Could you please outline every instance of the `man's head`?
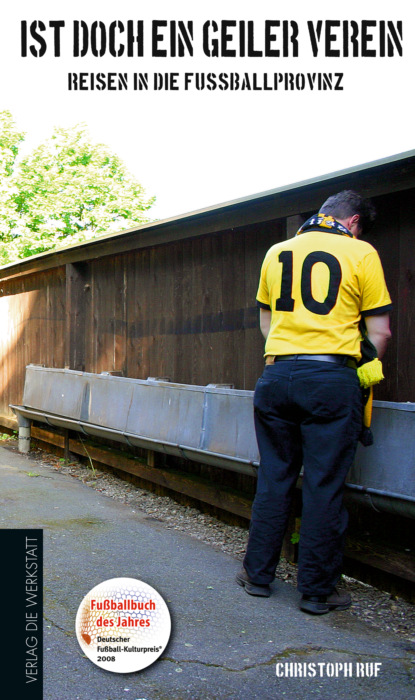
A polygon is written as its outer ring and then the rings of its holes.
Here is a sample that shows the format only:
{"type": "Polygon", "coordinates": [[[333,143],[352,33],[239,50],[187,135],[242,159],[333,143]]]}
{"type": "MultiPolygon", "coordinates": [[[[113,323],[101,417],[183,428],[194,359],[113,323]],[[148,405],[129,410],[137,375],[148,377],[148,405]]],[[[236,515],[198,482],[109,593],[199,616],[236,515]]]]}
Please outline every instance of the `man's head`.
{"type": "Polygon", "coordinates": [[[353,236],[357,237],[363,233],[367,233],[370,229],[376,217],[376,211],[374,206],[370,200],[366,200],[359,194],[351,190],[344,190],[328,198],[320,208],[320,212],[332,216],[349,229],[353,236]]]}

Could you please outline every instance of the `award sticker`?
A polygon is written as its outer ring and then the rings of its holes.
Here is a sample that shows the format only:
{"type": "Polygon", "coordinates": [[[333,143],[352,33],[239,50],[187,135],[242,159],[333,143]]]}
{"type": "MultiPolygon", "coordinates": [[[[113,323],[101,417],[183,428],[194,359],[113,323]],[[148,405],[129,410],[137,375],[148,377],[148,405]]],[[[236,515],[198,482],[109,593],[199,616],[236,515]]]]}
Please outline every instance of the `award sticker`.
{"type": "Polygon", "coordinates": [[[84,598],[79,607],[76,618],[76,633],[78,641],[83,651],[92,662],[103,669],[118,673],[127,673],[140,671],[154,663],[164,651],[169,640],[171,629],[170,613],[165,602],[158,592],[146,583],[132,578],[115,578],[103,582],[92,589],[84,598]]]}

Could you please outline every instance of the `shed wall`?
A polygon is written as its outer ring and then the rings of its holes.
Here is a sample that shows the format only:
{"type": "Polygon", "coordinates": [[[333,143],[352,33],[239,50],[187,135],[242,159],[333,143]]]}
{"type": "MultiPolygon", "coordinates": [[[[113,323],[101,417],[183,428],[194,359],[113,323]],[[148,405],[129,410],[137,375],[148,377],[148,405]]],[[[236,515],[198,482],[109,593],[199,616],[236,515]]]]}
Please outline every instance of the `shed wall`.
{"type": "MultiPolygon", "coordinates": [[[[255,298],[260,268],[265,252],[272,244],[293,234],[299,224],[318,207],[326,193],[326,186],[299,201],[296,212],[290,211],[290,216],[270,218],[268,204],[266,220],[261,220],[260,209],[256,221],[209,233],[198,232],[195,236],[119,251],[96,258],[66,262],[35,273],[22,273],[1,281],[0,314],[2,321],[0,382],[1,386],[0,413],[6,426],[13,415],[8,407],[10,403],[21,403],[25,366],[30,363],[96,372],[117,370],[130,377],[167,376],[174,381],[193,384],[228,383],[239,389],[253,389],[262,367],[263,342],[259,331],[255,298]],[[311,200],[315,202],[315,209],[309,209],[311,200]]],[[[376,390],[376,398],[392,401],[415,401],[415,373],[412,360],[412,348],[415,343],[415,258],[412,245],[415,239],[414,188],[373,197],[378,210],[377,224],[369,239],[380,253],[388,286],[394,303],[392,322],[393,339],[384,361],[385,380],[376,390]]]]}

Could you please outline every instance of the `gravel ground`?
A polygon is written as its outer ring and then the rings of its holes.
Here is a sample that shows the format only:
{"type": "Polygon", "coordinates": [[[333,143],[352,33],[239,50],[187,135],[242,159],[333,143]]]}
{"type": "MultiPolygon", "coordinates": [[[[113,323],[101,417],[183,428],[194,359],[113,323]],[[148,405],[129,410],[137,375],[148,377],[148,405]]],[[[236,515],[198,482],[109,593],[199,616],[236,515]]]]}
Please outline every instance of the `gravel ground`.
{"type": "MultiPolygon", "coordinates": [[[[229,554],[239,560],[243,558],[248,536],[247,529],[226,524],[207,514],[202,513],[194,508],[181,505],[169,497],[157,495],[142,489],[112,474],[90,468],[78,462],[66,463],[61,459],[41,450],[34,450],[30,456],[44,465],[70,475],[107,496],[116,499],[164,524],[166,528],[181,531],[229,554]]],[[[415,642],[415,605],[344,575],[342,586],[352,594],[353,604],[349,612],[372,625],[381,629],[393,631],[402,637],[415,642]]],[[[278,566],[277,579],[289,585],[296,586],[296,566],[283,559],[278,566]]]]}

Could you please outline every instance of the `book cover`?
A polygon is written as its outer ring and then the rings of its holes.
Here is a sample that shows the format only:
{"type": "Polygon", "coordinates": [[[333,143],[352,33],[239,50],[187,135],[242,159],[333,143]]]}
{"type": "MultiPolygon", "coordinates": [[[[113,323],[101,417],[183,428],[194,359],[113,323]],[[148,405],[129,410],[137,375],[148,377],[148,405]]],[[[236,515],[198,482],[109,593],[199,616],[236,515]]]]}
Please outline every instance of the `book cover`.
{"type": "MultiPolygon", "coordinates": [[[[412,85],[415,38],[415,14],[411,4],[352,0],[345,5],[321,1],[284,4],[267,0],[257,3],[228,0],[194,4],[188,0],[104,3],[90,2],[55,3],[44,0],[21,0],[1,10],[0,37],[0,111],[8,110],[25,137],[20,147],[23,157],[51,136],[54,129],[86,124],[92,140],[110,147],[156,201],[148,213],[149,219],[167,219],[347,169],[413,149],[412,85]]],[[[217,565],[220,580],[226,579],[227,562],[195,547],[191,550],[193,579],[181,574],[186,561],[183,536],[166,535],[169,551],[162,549],[163,531],[156,524],[147,544],[129,537],[129,521],[119,507],[85,504],[87,527],[107,528],[106,520],[124,522],[125,542],[118,530],[112,543],[110,527],[105,550],[91,551],[82,569],[84,530],[80,530],[82,496],[67,483],[68,495],[78,501],[74,516],[60,498],[51,508],[62,509],[62,520],[41,514],[1,522],[3,530],[25,529],[28,540],[5,536],[4,547],[23,548],[27,565],[36,563],[40,547],[29,547],[37,528],[44,528],[45,596],[49,616],[45,624],[45,662],[44,697],[50,700],[87,700],[188,698],[206,699],[272,697],[306,697],[307,687],[322,697],[347,697],[351,683],[360,683],[367,697],[387,697],[386,673],[376,686],[381,669],[375,648],[382,640],[376,634],[368,646],[358,643],[345,622],[343,655],[337,643],[343,625],[314,633],[336,652],[314,653],[288,668],[281,658],[263,648],[278,637],[278,615],[273,626],[266,608],[238,598],[234,614],[231,594],[223,595],[212,572],[217,565]],[[166,650],[151,666],[129,676],[113,673],[90,662],[76,640],[75,620],[78,607],[93,588],[114,577],[136,578],[159,591],[172,615],[172,638],[166,650]],[[230,627],[221,631],[220,620],[229,620],[230,627]],[[239,678],[234,686],[229,679],[233,672],[239,678]]],[[[37,698],[33,647],[37,622],[30,605],[33,584],[26,568],[24,587],[13,602],[26,625],[25,674],[18,682],[20,697],[37,698]]],[[[313,621],[299,635],[286,618],[281,624],[292,648],[313,643],[313,621]]],[[[389,670],[399,685],[401,670],[391,660],[389,670]]],[[[22,575],[11,557],[13,587],[22,575]]],[[[292,601],[283,591],[287,617],[292,601]]],[[[46,485],[51,474],[39,468],[46,485]]],[[[18,482],[12,482],[11,493],[18,491],[18,482]]],[[[22,461],[15,468],[26,474],[22,461]]],[[[104,547],[100,534],[95,544],[104,547]]]]}

